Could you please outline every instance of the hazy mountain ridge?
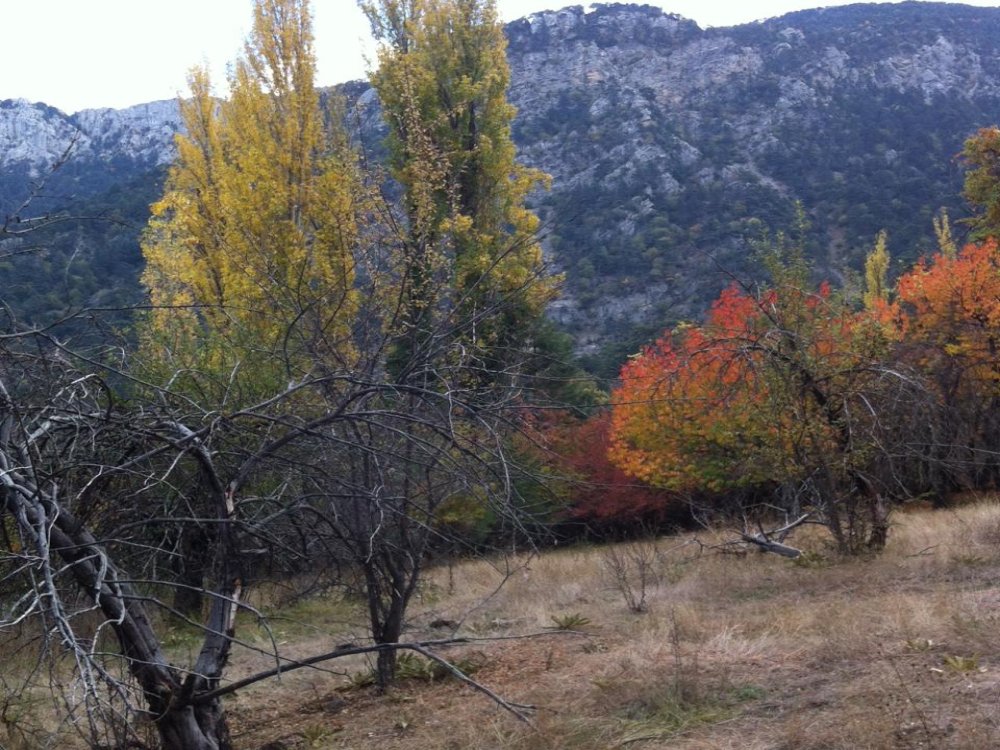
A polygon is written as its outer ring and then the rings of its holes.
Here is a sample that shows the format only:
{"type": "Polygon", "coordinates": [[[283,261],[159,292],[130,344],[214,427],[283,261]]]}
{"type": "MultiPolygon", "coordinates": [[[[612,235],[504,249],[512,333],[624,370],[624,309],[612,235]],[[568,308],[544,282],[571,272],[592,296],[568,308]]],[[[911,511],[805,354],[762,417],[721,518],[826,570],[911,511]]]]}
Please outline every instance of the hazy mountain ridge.
{"type": "MultiPolygon", "coordinates": [[[[649,6],[597,4],[589,12],[578,6],[533,15],[508,25],[512,101],[520,110],[514,128],[523,161],[553,174],[553,190],[537,203],[547,226],[547,249],[567,277],[567,292],[551,311],[587,348],[615,338],[634,350],[636,324],[659,327],[674,317],[696,317],[730,274],[755,273],[748,242],[763,229],[789,226],[797,199],[807,208],[814,230],[811,252],[827,275],[856,267],[879,228],[889,229],[892,254],[902,263],[931,248],[930,216],[942,205],[960,215],[961,172],[953,158],[974,129],[1000,121],[1000,9],[908,2],[894,5],[856,5],[805,11],[731,28],[700,29],[694,22],[649,6]]],[[[89,110],[69,116],[43,105],[0,102],[0,199],[51,162],[75,135],[75,157],[62,176],[63,195],[95,196],[129,179],[153,180],[173,155],[172,134],[180,125],[176,102],[158,102],[124,110],[89,110]]],[[[346,99],[357,106],[363,144],[378,142],[377,103],[365,83],[342,86],[346,99]]]]}

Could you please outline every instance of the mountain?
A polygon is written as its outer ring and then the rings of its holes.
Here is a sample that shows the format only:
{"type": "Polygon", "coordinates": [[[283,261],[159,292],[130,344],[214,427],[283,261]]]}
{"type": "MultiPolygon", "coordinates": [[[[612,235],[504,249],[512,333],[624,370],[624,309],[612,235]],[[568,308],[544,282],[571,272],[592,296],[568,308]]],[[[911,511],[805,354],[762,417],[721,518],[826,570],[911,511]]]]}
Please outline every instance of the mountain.
{"type": "Polygon", "coordinates": [[[766,228],[776,231],[793,225],[796,201],[801,201],[812,227],[809,250],[821,273],[841,280],[849,268],[857,271],[878,230],[886,227],[897,266],[932,248],[931,216],[941,205],[960,215],[961,169],[954,158],[971,132],[1000,119],[1000,11],[948,4],[908,2],[894,5],[855,5],[799,12],[739,27],[702,30],[690,21],[648,6],[596,5],[590,13],[578,6],[517,21],[508,28],[513,76],[512,98],[521,110],[515,128],[523,160],[554,175],[554,188],[541,205],[552,226],[550,248],[567,275],[570,293],[552,311],[586,349],[610,340],[622,341],[612,360],[638,348],[638,339],[672,319],[697,316],[730,278],[759,277],[751,242],[766,228]]]}
{"type": "MultiPolygon", "coordinates": [[[[649,6],[604,4],[539,13],[507,26],[512,77],[511,97],[519,112],[513,131],[523,161],[553,174],[553,189],[535,200],[545,221],[546,249],[567,280],[564,297],[552,306],[551,316],[572,333],[594,367],[610,371],[620,358],[672,320],[699,316],[719,289],[734,277],[752,279],[759,275],[752,248],[763,233],[790,228],[800,201],[811,224],[808,248],[820,274],[842,280],[857,270],[878,229],[887,228],[897,268],[934,247],[930,217],[942,206],[961,216],[961,169],[955,157],[975,129],[1000,121],[1000,10],[939,3],[906,2],[809,10],[731,28],[700,29],[694,22],[649,6]]],[[[172,153],[171,135],[179,125],[175,103],[161,102],[121,111],[95,110],[68,116],[49,107],[20,101],[0,103],[0,208],[6,211],[76,137],[72,157],[44,187],[42,206],[83,206],[89,214],[117,210],[130,226],[98,230],[71,223],[23,282],[23,292],[48,295],[30,313],[106,298],[135,299],[138,258],[135,240],[172,153]],[[95,255],[102,272],[89,282],[85,277],[95,255]]],[[[358,114],[363,144],[377,146],[380,132],[376,98],[363,82],[341,87],[358,114]]],[[[0,281],[6,288],[15,270],[0,265],[0,281]]]]}
{"type": "Polygon", "coordinates": [[[166,168],[174,156],[173,136],[182,126],[176,101],[153,102],[123,110],[103,109],[85,110],[69,116],[51,106],[19,100],[0,101],[0,215],[17,226],[46,216],[55,219],[26,238],[0,244],[0,279],[5,299],[19,316],[39,323],[83,307],[120,306],[136,303],[141,297],[138,282],[142,261],[137,239],[148,215],[148,206],[159,194],[166,168]]]}
{"type": "Polygon", "coordinates": [[[148,103],[122,110],[106,109],[83,110],[69,117],[53,107],[20,99],[0,101],[0,204],[8,211],[11,204],[24,198],[27,191],[41,180],[46,180],[42,201],[61,205],[94,195],[141,173],[163,167],[172,161],[174,136],[182,126],[177,102],[172,100],[148,103]]]}

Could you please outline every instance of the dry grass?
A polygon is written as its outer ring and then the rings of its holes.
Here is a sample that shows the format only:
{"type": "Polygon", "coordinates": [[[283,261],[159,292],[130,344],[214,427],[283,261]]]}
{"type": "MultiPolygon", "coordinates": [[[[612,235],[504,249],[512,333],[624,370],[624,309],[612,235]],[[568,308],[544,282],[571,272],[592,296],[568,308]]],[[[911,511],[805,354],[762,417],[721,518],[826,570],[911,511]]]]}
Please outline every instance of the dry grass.
{"type": "Polygon", "coordinates": [[[886,554],[871,560],[838,560],[818,530],[809,530],[794,541],[810,551],[805,565],[766,555],[696,555],[694,545],[678,547],[684,538],[659,539],[656,574],[646,593],[648,613],[631,613],[609,574],[601,548],[574,548],[512,561],[472,561],[433,573],[411,620],[413,638],[433,635],[426,625],[439,617],[463,622],[460,633],[483,637],[542,631],[556,619],[574,615],[589,619],[587,635],[555,634],[528,639],[475,644],[483,665],[475,677],[509,699],[538,705],[532,727],[521,725],[481,697],[452,682],[408,682],[381,699],[364,690],[338,690],[335,678],[314,688],[320,700],[305,706],[284,687],[262,686],[240,696],[232,706],[242,748],[253,748],[278,737],[291,747],[450,750],[584,750],[676,748],[762,750],[857,750],[865,748],[983,748],[1000,746],[1000,505],[983,501],[949,510],[900,513],[886,554]],[[272,712],[259,713],[262,696],[276,704],[272,712]]]}
{"type": "MultiPolygon", "coordinates": [[[[451,680],[408,680],[384,697],[351,685],[350,675],[368,668],[364,659],[330,663],[331,672],[299,671],[243,691],[229,701],[237,747],[252,750],[280,741],[271,747],[370,750],[585,750],[678,748],[692,750],[832,750],[1000,747],[1000,505],[983,501],[947,510],[899,513],[886,554],[871,560],[837,560],[818,529],[808,529],[793,541],[810,552],[802,564],[767,555],[697,555],[697,545],[680,546],[685,538],[658,539],[655,570],[646,592],[647,613],[631,612],[607,570],[605,549],[575,548],[511,560],[471,561],[432,571],[411,614],[409,638],[448,636],[429,625],[440,619],[460,622],[459,634],[480,638],[543,632],[529,639],[475,642],[444,654],[477,665],[476,678],[508,699],[538,706],[531,726],[522,725],[481,696],[451,680]],[[586,634],[546,631],[557,620],[570,621],[586,618],[586,634]]],[[[272,633],[287,656],[309,655],[364,636],[364,615],[357,603],[327,595],[282,608],[272,633]]],[[[270,666],[264,655],[240,648],[233,656],[232,678],[270,666]]],[[[270,637],[247,620],[240,633],[252,643],[266,648],[270,637]]],[[[174,648],[186,648],[181,634],[174,648]]]]}

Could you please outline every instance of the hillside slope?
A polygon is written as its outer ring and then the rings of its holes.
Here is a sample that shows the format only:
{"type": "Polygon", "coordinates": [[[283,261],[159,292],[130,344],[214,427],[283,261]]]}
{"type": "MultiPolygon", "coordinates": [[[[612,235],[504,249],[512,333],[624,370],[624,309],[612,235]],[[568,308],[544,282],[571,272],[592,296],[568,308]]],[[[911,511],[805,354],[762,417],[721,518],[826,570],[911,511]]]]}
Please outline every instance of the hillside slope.
{"type": "MultiPolygon", "coordinates": [[[[731,275],[752,279],[759,273],[751,247],[763,233],[789,227],[797,200],[805,206],[813,228],[809,250],[823,275],[842,278],[859,263],[878,230],[886,227],[897,263],[906,263],[932,247],[931,216],[942,205],[961,216],[961,170],[955,158],[965,138],[978,128],[1000,120],[1000,9],[905,1],[894,5],[863,4],[800,12],[738,27],[701,30],[695,23],[648,6],[604,4],[536,14],[508,25],[513,101],[520,110],[514,128],[523,161],[553,174],[553,189],[535,202],[545,220],[546,248],[568,283],[550,314],[577,337],[578,348],[606,370],[653,332],[675,319],[697,317],[731,275]]],[[[118,217],[126,224],[62,225],[43,258],[0,264],[0,284],[18,286],[21,309],[32,317],[55,313],[63,306],[139,298],[137,237],[172,152],[172,135],[179,126],[175,102],[160,102],[123,111],[90,110],[70,116],[40,104],[0,102],[0,207],[6,214],[73,142],[72,157],[47,184],[35,207],[43,210],[71,206],[75,214],[118,217]]],[[[363,143],[377,151],[380,130],[376,100],[364,82],[340,88],[357,110],[363,143]]]]}

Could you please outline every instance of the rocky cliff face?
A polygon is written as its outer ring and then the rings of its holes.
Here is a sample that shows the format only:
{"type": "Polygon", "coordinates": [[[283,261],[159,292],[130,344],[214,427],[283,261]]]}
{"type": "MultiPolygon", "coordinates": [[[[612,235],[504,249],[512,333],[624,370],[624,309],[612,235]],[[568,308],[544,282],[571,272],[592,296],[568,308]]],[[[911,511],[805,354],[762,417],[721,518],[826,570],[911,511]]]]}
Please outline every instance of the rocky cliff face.
{"type": "Polygon", "coordinates": [[[5,100],[0,103],[0,166],[7,167],[22,163],[28,164],[34,171],[56,162],[80,133],[62,112],[42,104],[33,104],[23,100],[5,100]]]}
{"type": "MultiPolygon", "coordinates": [[[[641,337],[679,317],[694,317],[733,275],[754,279],[753,239],[792,224],[797,200],[805,207],[812,225],[809,249],[824,275],[841,277],[856,268],[879,228],[888,228],[893,255],[901,263],[932,247],[931,216],[942,205],[961,215],[961,174],[954,157],[974,129],[1000,121],[1000,9],[906,2],[893,5],[857,5],[802,12],[739,27],[703,30],[691,21],[648,6],[596,4],[587,12],[581,5],[534,15],[508,25],[513,101],[519,110],[514,130],[523,161],[553,174],[553,190],[536,201],[546,223],[546,249],[567,278],[567,292],[551,313],[575,334],[582,350],[595,353],[612,340],[624,351],[637,348],[641,337]]],[[[6,101],[0,104],[0,199],[58,158],[75,138],[74,158],[67,169],[65,194],[95,195],[169,162],[179,120],[174,102],[161,102],[121,111],[95,110],[68,116],[43,105],[6,101]]],[[[377,101],[364,83],[343,88],[361,114],[363,143],[378,140],[377,101]]]]}
{"type": "Polygon", "coordinates": [[[131,160],[140,168],[168,163],[173,155],[173,137],[181,126],[177,103],[173,100],[153,102],[122,110],[106,109],[84,110],[70,116],[53,107],[20,99],[0,101],[0,167],[7,168],[19,164],[27,164],[37,173],[50,166],[68,151],[75,161],[92,161],[131,160]]]}
{"type": "Polygon", "coordinates": [[[553,192],[539,203],[552,227],[550,245],[557,263],[566,271],[570,293],[552,311],[587,348],[628,333],[645,319],[655,328],[671,318],[697,315],[731,275],[754,278],[753,240],[765,229],[779,230],[792,224],[796,201],[802,201],[812,225],[810,249],[822,274],[841,278],[855,268],[879,229],[888,228],[895,258],[908,261],[932,246],[930,216],[943,205],[960,215],[960,171],[954,158],[975,128],[1000,120],[1000,10],[910,1],[896,5],[859,5],[803,12],[733,28],[701,30],[692,22],[647,6],[597,4],[588,12],[578,6],[517,20],[508,29],[513,77],[512,98],[519,108],[516,133],[523,159],[554,174],[553,192]]]}
{"type": "Polygon", "coordinates": [[[174,154],[174,135],[183,127],[176,100],[166,100],[139,105],[122,110],[104,109],[84,110],[73,115],[70,119],[87,140],[90,151],[95,157],[104,158],[110,155],[130,159],[145,165],[162,165],[170,162],[174,154]]]}

